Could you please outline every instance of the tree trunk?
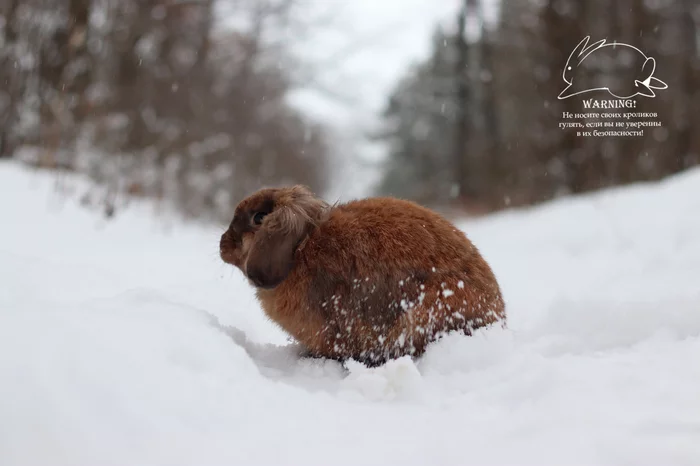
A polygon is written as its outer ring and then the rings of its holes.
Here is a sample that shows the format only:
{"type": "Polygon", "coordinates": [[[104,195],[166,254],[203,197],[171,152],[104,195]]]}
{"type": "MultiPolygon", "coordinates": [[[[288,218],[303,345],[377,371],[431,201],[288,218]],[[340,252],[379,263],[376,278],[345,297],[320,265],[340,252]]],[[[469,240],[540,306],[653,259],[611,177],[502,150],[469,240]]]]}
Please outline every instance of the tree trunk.
{"type": "Polygon", "coordinates": [[[458,29],[456,40],[457,59],[455,69],[456,91],[456,119],[453,151],[452,155],[456,185],[458,186],[458,197],[463,199],[473,194],[469,182],[469,169],[467,161],[467,149],[469,118],[469,85],[466,71],[468,60],[468,46],[465,35],[465,31],[467,12],[467,0],[466,0],[459,13],[458,20],[458,29]]]}
{"type": "Polygon", "coordinates": [[[485,131],[484,137],[487,162],[488,181],[490,188],[492,201],[499,203],[503,188],[503,170],[500,151],[500,136],[498,120],[496,114],[496,97],[494,87],[494,74],[493,51],[494,46],[493,39],[485,25],[481,4],[479,4],[479,18],[482,24],[481,33],[481,58],[482,68],[491,75],[486,82],[481,81],[482,89],[482,110],[484,115],[485,131]]]}
{"type": "Polygon", "coordinates": [[[0,52],[0,83],[5,90],[0,92],[0,97],[5,94],[4,102],[5,106],[0,109],[0,158],[12,158],[17,147],[17,138],[12,133],[17,115],[17,107],[21,92],[21,84],[15,64],[15,49],[18,36],[16,28],[16,14],[20,0],[11,0],[4,16],[5,24],[3,42],[5,44],[0,52]]]}
{"type": "Polygon", "coordinates": [[[684,10],[679,15],[683,52],[682,90],[680,91],[684,96],[683,102],[684,110],[683,114],[684,124],[677,132],[677,153],[671,155],[676,161],[675,172],[691,166],[693,156],[697,157],[700,147],[693,147],[693,133],[697,133],[698,117],[700,98],[697,91],[699,85],[698,60],[698,52],[696,43],[697,31],[697,26],[691,13],[689,5],[684,4],[680,7],[684,10]]]}

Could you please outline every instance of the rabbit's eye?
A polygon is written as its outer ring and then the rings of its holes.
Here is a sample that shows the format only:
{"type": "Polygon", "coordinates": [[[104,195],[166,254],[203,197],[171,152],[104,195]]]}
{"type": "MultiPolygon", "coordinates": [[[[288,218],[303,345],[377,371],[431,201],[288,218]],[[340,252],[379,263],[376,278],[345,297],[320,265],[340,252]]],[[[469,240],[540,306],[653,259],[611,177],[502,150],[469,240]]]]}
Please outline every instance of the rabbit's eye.
{"type": "Polygon", "coordinates": [[[253,223],[256,225],[260,225],[267,214],[268,213],[262,212],[258,212],[254,214],[253,219],[253,223]]]}

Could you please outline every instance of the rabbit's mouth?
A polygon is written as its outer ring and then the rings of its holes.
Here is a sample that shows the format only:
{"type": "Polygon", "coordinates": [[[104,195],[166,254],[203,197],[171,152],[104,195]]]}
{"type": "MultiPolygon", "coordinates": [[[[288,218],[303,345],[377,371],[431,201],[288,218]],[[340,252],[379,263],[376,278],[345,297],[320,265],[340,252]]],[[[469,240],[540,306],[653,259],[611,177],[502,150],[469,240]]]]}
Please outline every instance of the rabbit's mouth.
{"type": "Polygon", "coordinates": [[[224,262],[231,265],[236,265],[235,259],[234,258],[234,254],[229,250],[224,249],[220,249],[220,256],[223,261],[224,262]]]}

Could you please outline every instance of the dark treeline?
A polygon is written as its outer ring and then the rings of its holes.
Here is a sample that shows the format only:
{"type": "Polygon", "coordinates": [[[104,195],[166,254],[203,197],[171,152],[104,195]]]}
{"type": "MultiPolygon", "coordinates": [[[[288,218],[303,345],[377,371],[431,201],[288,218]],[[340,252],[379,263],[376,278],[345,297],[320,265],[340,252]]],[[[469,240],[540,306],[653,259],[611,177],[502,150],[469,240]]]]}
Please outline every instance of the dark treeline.
{"type": "MultiPolygon", "coordinates": [[[[323,130],[286,103],[289,94],[301,80],[308,81],[308,71],[290,52],[290,38],[304,31],[297,12],[302,0],[0,0],[0,157],[16,157],[39,167],[82,172],[95,181],[90,192],[80,194],[83,202],[112,212],[128,196],[145,196],[168,201],[187,215],[225,221],[240,198],[261,186],[303,182],[321,194],[327,186],[330,144],[323,130]]],[[[645,180],[656,180],[699,163],[700,153],[700,60],[698,56],[700,0],[502,0],[495,17],[483,11],[488,0],[464,0],[451,26],[434,31],[431,57],[412,68],[390,96],[381,135],[390,148],[379,191],[439,207],[449,206],[483,212],[511,205],[529,205],[559,196],[645,180]],[[636,108],[612,111],[657,113],[657,118],[632,119],[659,121],[661,127],[643,127],[643,136],[577,136],[577,128],[560,129],[564,113],[587,113],[583,100],[617,100],[606,92],[588,93],[561,100],[557,98],[566,86],[562,74],[570,52],[588,35],[590,46],[600,39],[633,45],[656,60],[655,76],[669,85],[653,98],[636,96],[636,108]]],[[[593,52],[576,71],[576,86],[581,89],[602,82],[618,85],[645,78],[643,65],[621,54],[612,59],[593,52]]],[[[583,122],[610,122],[593,118],[583,122]]]]}
{"type": "Polygon", "coordinates": [[[299,182],[323,192],[327,147],[322,130],[306,120],[284,101],[299,67],[288,52],[286,30],[299,26],[294,21],[295,0],[0,0],[0,157],[19,157],[36,166],[85,172],[95,181],[95,190],[81,194],[83,202],[113,212],[122,194],[146,196],[170,201],[184,214],[228,221],[235,202],[259,186],[299,182]],[[232,27],[218,27],[215,6],[227,6],[232,27]]]}
{"type": "MultiPolygon", "coordinates": [[[[502,1],[496,20],[484,17],[484,0],[465,0],[451,31],[440,29],[434,33],[431,58],[415,66],[396,88],[386,107],[386,129],[382,134],[391,149],[380,191],[440,206],[455,205],[485,212],[508,205],[528,205],[559,196],[639,181],[659,179],[700,163],[700,59],[698,55],[700,2],[695,0],[544,0],[502,1]],[[585,109],[582,100],[618,100],[603,90],[561,99],[557,98],[566,86],[561,74],[573,49],[585,36],[590,36],[589,46],[601,39],[633,45],[657,61],[654,75],[669,86],[652,97],[635,96],[636,108],[608,111],[658,113],[658,118],[637,118],[629,121],[659,121],[662,127],[645,127],[641,136],[580,137],[575,129],[559,129],[563,113],[607,112],[585,109]]],[[[592,53],[575,77],[580,89],[602,82],[624,85],[643,75],[641,65],[622,53],[612,60],[592,53]]],[[[592,118],[580,122],[612,121],[592,118]]]]}

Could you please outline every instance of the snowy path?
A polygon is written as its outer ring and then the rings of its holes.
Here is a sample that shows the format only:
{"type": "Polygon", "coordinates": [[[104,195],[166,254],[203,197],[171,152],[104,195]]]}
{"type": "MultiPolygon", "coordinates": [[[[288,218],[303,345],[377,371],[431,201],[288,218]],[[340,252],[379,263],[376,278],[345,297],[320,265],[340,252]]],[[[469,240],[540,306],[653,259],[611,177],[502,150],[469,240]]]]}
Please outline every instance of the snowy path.
{"type": "Polygon", "coordinates": [[[510,329],[488,331],[472,338],[452,337],[435,344],[417,364],[401,359],[378,369],[296,360],[284,334],[265,320],[244,280],[217,258],[219,230],[177,225],[166,235],[146,207],[135,207],[107,224],[71,203],[63,204],[51,194],[52,178],[29,173],[11,164],[0,164],[0,369],[0,465],[329,465],[410,464],[675,466],[700,464],[700,171],[696,170],[657,185],[639,186],[552,204],[526,212],[507,212],[463,227],[493,266],[502,283],[510,316],[510,329]]]}

